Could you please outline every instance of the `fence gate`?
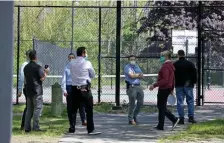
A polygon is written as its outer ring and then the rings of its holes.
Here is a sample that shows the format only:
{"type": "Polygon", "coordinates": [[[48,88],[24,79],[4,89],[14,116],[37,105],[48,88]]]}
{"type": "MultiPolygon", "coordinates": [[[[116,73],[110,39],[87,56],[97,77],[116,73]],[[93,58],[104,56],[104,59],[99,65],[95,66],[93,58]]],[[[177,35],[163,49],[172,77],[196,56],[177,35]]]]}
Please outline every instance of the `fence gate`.
{"type": "Polygon", "coordinates": [[[224,8],[223,4],[218,6],[217,4],[213,6],[212,5],[208,6],[207,7],[205,3],[203,3],[202,10],[202,40],[203,38],[202,47],[202,96],[203,98],[202,103],[205,104],[223,104],[224,102],[224,49],[223,51],[224,45],[224,40],[223,36],[224,32],[224,28],[218,21],[223,18],[224,18],[224,16],[219,14],[222,13],[222,12],[224,8]],[[209,22],[212,18],[213,22],[209,22]]]}

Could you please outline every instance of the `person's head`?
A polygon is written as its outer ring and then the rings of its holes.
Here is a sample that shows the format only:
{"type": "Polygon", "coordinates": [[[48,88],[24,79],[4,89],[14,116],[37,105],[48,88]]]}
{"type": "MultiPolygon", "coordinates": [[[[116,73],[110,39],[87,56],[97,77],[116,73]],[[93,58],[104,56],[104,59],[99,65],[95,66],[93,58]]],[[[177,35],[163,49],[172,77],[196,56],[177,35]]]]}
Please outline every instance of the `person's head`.
{"type": "Polygon", "coordinates": [[[31,50],[29,53],[29,59],[32,61],[36,61],[37,59],[36,51],[35,50],[31,50]]]}
{"type": "Polygon", "coordinates": [[[136,63],[136,56],[134,55],[130,55],[128,58],[131,65],[135,65],[136,63]]]}
{"type": "Polygon", "coordinates": [[[160,62],[163,63],[167,60],[170,60],[171,58],[171,52],[167,50],[162,52],[161,51],[160,62]]]}
{"type": "Polygon", "coordinates": [[[28,61],[30,60],[29,55],[29,54],[31,50],[27,50],[25,54],[27,62],[28,61]]]}
{"type": "Polygon", "coordinates": [[[77,55],[78,57],[82,57],[86,58],[87,56],[87,52],[85,47],[79,47],[77,50],[77,55]]]}
{"type": "Polygon", "coordinates": [[[75,59],[75,54],[74,53],[70,53],[68,56],[68,60],[71,61],[71,60],[75,59]]]}
{"type": "Polygon", "coordinates": [[[185,57],[185,53],[184,50],[179,50],[177,54],[177,56],[178,58],[183,57],[185,57]]]}

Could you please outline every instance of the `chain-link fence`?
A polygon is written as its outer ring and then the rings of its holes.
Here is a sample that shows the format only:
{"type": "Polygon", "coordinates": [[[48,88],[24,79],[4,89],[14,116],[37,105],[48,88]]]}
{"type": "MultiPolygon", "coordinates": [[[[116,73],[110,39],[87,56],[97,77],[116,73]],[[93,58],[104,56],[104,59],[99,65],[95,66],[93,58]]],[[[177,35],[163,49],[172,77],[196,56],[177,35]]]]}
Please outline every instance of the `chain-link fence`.
{"type": "MultiPolygon", "coordinates": [[[[67,55],[72,51],[74,53],[78,46],[83,46],[87,47],[89,59],[92,63],[96,72],[97,76],[92,82],[93,88],[94,101],[109,102],[115,102],[115,96],[116,88],[115,84],[116,78],[116,52],[117,8],[116,2],[112,1],[90,2],[83,1],[75,2],[18,2],[15,7],[15,44],[14,79],[14,95],[13,101],[16,102],[16,75],[20,66],[25,60],[25,51],[33,48],[38,48],[38,55],[44,64],[49,64],[53,69],[44,85],[46,89],[45,102],[51,102],[50,87],[54,82],[60,82],[63,69],[66,63],[67,55]],[[37,41],[33,43],[33,39],[37,39],[37,41]],[[38,43],[39,47],[35,45],[38,43]]],[[[223,43],[222,38],[222,22],[219,20],[223,18],[222,11],[224,7],[216,7],[224,4],[221,2],[185,2],[153,1],[122,1],[121,16],[121,31],[120,64],[121,72],[120,84],[121,102],[127,102],[128,98],[126,94],[125,85],[123,74],[123,68],[128,62],[127,56],[133,54],[137,56],[137,62],[142,70],[146,75],[142,82],[142,84],[145,88],[156,81],[158,72],[161,65],[158,60],[160,51],[171,50],[174,54],[173,60],[176,60],[175,54],[179,49],[183,49],[187,54],[187,59],[193,62],[197,66],[199,77],[198,85],[195,89],[195,96],[197,87],[200,92],[202,86],[212,87],[219,86],[222,90],[223,81],[221,78],[223,66],[223,59],[222,48],[223,43]],[[210,45],[208,44],[209,36],[212,41],[210,45]],[[214,65],[218,68],[213,71],[214,65]],[[212,39],[215,35],[217,38],[212,39]],[[198,50],[194,49],[199,46],[198,50]],[[219,21],[215,23],[211,21],[219,21]]],[[[156,104],[156,91],[150,92],[146,88],[145,93],[145,103],[156,104]]],[[[203,93],[197,93],[200,98],[205,94],[205,102],[211,102],[216,101],[214,96],[211,96],[211,90],[203,90],[203,93]]],[[[23,102],[22,97],[18,102],[23,102]]],[[[224,92],[220,91],[219,96],[224,92]]]]}

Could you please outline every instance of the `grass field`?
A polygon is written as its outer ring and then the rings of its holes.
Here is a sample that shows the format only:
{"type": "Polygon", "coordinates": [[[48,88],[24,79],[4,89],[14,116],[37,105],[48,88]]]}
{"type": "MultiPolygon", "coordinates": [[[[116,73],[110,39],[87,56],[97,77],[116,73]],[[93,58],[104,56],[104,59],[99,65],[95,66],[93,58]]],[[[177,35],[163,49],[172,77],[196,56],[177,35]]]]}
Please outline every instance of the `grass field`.
{"type": "Polygon", "coordinates": [[[165,137],[161,139],[161,142],[179,142],[179,141],[183,142],[187,142],[192,141],[192,142],[205,141],[210,141],[212,142],[216,140],[223,140],[220,142],[223,142],[224,138],[224,119],[215,119],[217,120],[208,121],[196,124],[190,125],[188,126],[186,130],[170,136],[169,137],[165,137]]]}

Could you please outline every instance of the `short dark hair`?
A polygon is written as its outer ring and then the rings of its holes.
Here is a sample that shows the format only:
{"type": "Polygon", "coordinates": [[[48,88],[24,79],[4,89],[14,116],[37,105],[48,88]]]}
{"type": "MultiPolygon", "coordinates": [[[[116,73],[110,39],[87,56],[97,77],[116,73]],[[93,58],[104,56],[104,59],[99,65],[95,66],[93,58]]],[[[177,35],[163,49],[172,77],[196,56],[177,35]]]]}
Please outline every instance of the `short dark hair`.
{"type": "Polygon", "coordinates": [[[179,56],[185,56],[185,54],[184,50],[179,50],[178,53],[179,56]]]}
{"type": "Polygon", "coordinates": [[[82,54],[86,52],[86,48],[84,47],[79,47],[77,50],[77,56],[82,56],[82,54]]]}
{"type": "Polygon", "coordinates": [[[30,60],[35,60],[36,58],[36,50],[32,50],[29,52],[29,56],[30,60]]]}
{"type": "Polygon", "coordinates": [[[70,53],[68,56],[74,56],[75,58],[75,54],[74,53],[70,53]]]}
{"type": "Polygon", "coordinates": [[[129,55],[128,58],[129,59],[132,57],[136,58],[136,56],[134,55],[129,55]]]}
{"type": "Polygon", "coordinates": [[[26,56],[29,56],[30,51],[33,51],[31,50],[27,50],[25,53],[26,56]]]}

